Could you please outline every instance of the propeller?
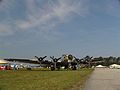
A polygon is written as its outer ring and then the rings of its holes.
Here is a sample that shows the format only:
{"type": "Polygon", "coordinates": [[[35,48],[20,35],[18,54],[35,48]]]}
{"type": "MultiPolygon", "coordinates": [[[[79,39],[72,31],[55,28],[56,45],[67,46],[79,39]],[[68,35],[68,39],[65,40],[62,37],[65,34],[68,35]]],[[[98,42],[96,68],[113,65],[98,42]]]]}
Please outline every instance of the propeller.
{"type": "Polygon", "coordinates": [[[54,56],[50,57],[52,56],[49,57],[54,61],[52,62],[56,62],[61,59],[61,57],[59,58],[55,58],[54,56]]]}
{"type": "Polygon", "coordinates": [[[34,56],[36,57],[34,58],[37,58],[40,62],[44,60],[47,56],[41,57],[34,56]]]}
{"type": "Polygon", "coordinates": [[[75,61],[80,62],[80,59],[75,57],[74,55],[75,61]]]}

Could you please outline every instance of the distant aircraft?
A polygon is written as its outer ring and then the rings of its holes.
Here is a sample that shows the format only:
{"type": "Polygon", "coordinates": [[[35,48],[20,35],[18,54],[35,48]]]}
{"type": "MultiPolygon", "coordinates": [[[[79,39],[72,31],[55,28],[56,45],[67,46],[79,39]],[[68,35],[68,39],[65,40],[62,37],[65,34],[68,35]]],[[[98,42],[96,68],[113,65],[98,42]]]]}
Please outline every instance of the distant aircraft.
{"type": "Polygon", "coordinates": [[[76,70],[77,66],[77,62],[74,60],[73,59],[74,57],[70,54],[68,55],[63,55],[62,57],[56,58],[53,56],[52,57],[50,56],[51,60],[52,59],[51,61],[47,60],[43,60],[48,56],[40,57],[35,56],[35,58],[38,60],[26,59],[14,59],[12,58],[8,59],[4,59],[4,60],[12,62],[28,63],[31,64],[40,64],[41,68],[42,67],[48,68],[47,67],[49,68],[50,66],[51,70],[58,70],[62,67],[64,67],[64,69],[72,68],[70,69],[75,70],[76,70]]]}
{"type": "Polygon", "coordinates": [[[44,60],[46,57],[47,56],[41,57],[34,56],[38,59],[17,59],[13,58],[3,59],[10,62],[14,62],[13,63],[15,62],[20,63],[33,64],[38,64],[42,67],[47,67],[52,63],[50,61],[46,60],[44,60]]]}

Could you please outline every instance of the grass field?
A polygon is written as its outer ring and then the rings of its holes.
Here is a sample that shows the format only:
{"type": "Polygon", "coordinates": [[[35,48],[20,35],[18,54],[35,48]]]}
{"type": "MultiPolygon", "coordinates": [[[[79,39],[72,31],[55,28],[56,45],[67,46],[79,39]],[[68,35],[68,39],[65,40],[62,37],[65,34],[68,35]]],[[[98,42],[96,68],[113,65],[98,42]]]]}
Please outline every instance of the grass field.
{"type": "Polygon", "coordinates": [[[75,89],[75,88],[80,86],[81,85],[82,85],[86,78],[93,70],[91,69],[80,69],[82,70],[72,71],[44,71],[34,70],[30,71],[24,70],[12,71],[14,70],[4,71],[0,71],[0,90],[62,90],[75,89]]]}

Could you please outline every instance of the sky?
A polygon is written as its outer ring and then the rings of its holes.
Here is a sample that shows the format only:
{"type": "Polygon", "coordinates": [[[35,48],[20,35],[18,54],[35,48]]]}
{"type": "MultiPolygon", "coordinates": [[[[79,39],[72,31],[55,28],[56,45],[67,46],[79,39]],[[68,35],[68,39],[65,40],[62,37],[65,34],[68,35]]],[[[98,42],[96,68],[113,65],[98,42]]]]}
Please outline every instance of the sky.
{"type": "Polygon", "coordinates": [[[71,54],[80,58],[85,56],[88,55],[96,57],[99,56],[120,56],[120,1],[118,0],[0,0],[0,58],[32,58],[36,55],[38,56],[42,56],[46,55],[49,56],[53,56],[53,55],[57,57],[61,56],[63,54],[71,54]]]}

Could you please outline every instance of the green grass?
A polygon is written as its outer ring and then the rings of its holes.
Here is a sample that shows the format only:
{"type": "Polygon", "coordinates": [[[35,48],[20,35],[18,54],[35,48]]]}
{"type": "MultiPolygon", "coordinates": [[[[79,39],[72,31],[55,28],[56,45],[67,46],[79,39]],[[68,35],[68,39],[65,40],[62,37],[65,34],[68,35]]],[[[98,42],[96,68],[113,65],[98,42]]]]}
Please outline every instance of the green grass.
{"type": "Polygon", "coordinates": [[[11,70],[7,71],[0,71],[0,90],[67,90],[73,88],[77,86],[77,87],[81,85],[82,85],[86,78],[93,70],[91,69],[80,69],[82,70],[72,71],[44,71],[34,70],[30,71],[22,70],[15,71],[11,70]]]}

